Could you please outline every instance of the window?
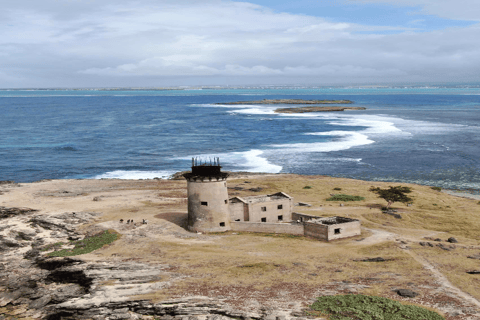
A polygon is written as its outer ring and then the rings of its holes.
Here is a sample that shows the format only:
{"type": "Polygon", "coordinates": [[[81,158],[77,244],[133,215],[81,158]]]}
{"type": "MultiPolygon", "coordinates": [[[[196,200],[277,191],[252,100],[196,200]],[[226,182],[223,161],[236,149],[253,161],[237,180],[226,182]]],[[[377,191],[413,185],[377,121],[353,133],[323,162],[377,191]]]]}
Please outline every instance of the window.
{"type": "Polygon", "coordinates": [[[208,203],[206,202],[201,202],[201,205],[204,206],[208,206],[208,203]]]}
{"type": "Polygon", "coordinates": [[[224,200],[225,204],[228,204],[228,200],[224,200]]]}
{"type": "Polygon", "coordinates": [[[264,218],[261,218],[261,222],[266,222],[267,218],[266,220],[266,217],[262,217],[264,218]]]}
{"type": "Polygon", "coordinates": [[[283,221],[283,215],[279,215],[278,217],[278,221],[283,221]]]}
{"type": "Polygon", "coordinates": [[[225,227],[225,222],[221,222],[219,223],[220,227],[225,227]]]}
{"type": "Polygon", "coordinates": [[[279,205],[278,204],[277,209],[281,210],[279,209],[283,209],[283,205],[279,205]]]}
{"type": "Polygon", "coordinates": [[[341,233],[340,230],[342,229],[338,228],[336,229],[334,229],[334,234],[340,234],[341,233]]]}
{"type": "Polygon", "coordinates": [[[265,212],[266,211],[267,211],[266,207],[261,207],[261,211],[265,212]]]}
{"type": "Polygon", "coordinates": [[[239,219],[234,220],[240,222],[242,220],[239,219]]]}

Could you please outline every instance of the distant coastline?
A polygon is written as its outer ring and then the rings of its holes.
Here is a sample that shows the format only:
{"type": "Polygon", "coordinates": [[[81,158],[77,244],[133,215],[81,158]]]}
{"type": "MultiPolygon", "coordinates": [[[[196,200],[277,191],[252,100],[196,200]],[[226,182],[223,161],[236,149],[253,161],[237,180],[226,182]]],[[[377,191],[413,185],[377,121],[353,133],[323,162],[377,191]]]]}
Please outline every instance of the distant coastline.
{"type": "Polygon", "coordinates": [[[246,105],[267,104],[352,104],[355,102],[348,100],[314,100],[292,99],[262,99],[264,100],[246,101],[242,101],[222,103],[216,103],[216,105],[246,105]]]}
{"type": "Polygon", "coordinates": [[[308,107],[286,108],[280,108],[275,110],[274,112],[277,113],[299,113],[320,112],[337,112],[347,110],[366,110],[366,108],[364,107],[352,107],[332,106],[326,107],[310,106],[312,107],[308,107]]]}

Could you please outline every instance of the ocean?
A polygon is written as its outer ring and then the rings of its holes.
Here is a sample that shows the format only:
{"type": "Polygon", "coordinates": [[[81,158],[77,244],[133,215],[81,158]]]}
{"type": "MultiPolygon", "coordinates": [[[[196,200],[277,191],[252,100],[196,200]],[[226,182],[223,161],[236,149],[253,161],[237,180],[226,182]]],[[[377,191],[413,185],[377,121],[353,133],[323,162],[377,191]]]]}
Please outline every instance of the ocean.
{"type": "Polygon", "coordinates": [[[478,192],[480,188],[480,87],[407,87],[266,88],[235,88],[159,90],[0,90],[0,180],[13,180],[17,182],[30,182],[45,179],[97,179],[104,178],[137,179],[166,178],[175,172],[189,170],[192,156],[207,160],[219,157],[224,170],[335,176],[376,181],[408,182],[478,192]],[[223,105],[218,103],[263,99],[347,99],[368,110],[336,112],[292,114],[276,114],[273,110],[286,105],[223,105]]]}

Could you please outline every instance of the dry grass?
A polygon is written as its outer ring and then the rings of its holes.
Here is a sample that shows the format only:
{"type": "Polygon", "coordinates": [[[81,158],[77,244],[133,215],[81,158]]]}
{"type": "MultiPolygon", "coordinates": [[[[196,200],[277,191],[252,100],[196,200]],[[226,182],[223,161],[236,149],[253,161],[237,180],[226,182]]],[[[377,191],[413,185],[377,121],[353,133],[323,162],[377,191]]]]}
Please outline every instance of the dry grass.
{"type": "MultiPolygon", "coordinates": [[[[203,235],[191,234],[183,229],[187,210],[185,181],[149,181],[145,180],[128,185],[117,182],[111,192],[91,193],[90,197],[104,195],[106,200],[94,204],[99,206],[108,201],[113,205],[104,206],[99,221],[90,223],[90,228],[99,222],[124,234],[122,238],[111,245],[96,252],[96,258],[113,258],[125,261],[142,261],[170,265],[176,274],[186,275],[184,279],[174,281],[171,287],[141,297],[158,301],[187,294],[198,294],[226,297],[227,301],[238,303],[252,299],[284,301],[308,301],[325,292],[353,292],[399,299],[392,288],[411,288],[420,293],[420,297],[414,300],[424,305],[443,298],[439,293],[433,294],[431,288],[438,285],[430,272],[399,247],[398,240],[369,244],[368,240],[376,236],[370,231],[362,230],[362,236],[326,243],[310,238],[246,233],[234,233],[203,235]],[[120,218],[126,220],[132,218],[137,222],[148,218],[149,225],[137,229],[117,224],[120,218]],[[359,262],[354,259],[379,256],[391,260],[384,262],[359,262]],[[119,190],[127,190],[132,194],[126,200],[119,190]],[[358,238],[367,238],[364,242],[358,238]]],[[[294,211],[321,216],[344,216],[361,219],[363,227],[395,233],[401,239],[407,239],[412,250],[436,266],[455,285],[479,299],[480,276],[465,274],[466,269],[478,269],[478,260],[467,259],[466,255],[479,253],[480,249],[468,249],[461,246],[479,246],[480,234],[480,206],[477,201],[455,197],[433,190],[427,186],[392,183],[371,182],[315,176],[277,175],[228,180],[228,187],[240,186],[245,190],[229,190],[230,195],[247,196],[284,191],[298,201],[310,203],[312,207],[295,207],[294,211]],[[399,203],[394,204],[402,219],[383,214],[379,209],[387,203],[369,190],[371,186],[384,188],[390,185],[411,186],[414,202],[412,207],[399,203]],[[438,237],[444,240],[453,235],[461,242],[454,251],[447,251],[437,248],[421,247],[416,243],[426,237],[438,237]],[[340,193],[365,197],[363,201],[341,203],[326,201],[334,193],[340,193]],[[246,190],[257,187],[264,188],[260,193],[246,190]]]]}

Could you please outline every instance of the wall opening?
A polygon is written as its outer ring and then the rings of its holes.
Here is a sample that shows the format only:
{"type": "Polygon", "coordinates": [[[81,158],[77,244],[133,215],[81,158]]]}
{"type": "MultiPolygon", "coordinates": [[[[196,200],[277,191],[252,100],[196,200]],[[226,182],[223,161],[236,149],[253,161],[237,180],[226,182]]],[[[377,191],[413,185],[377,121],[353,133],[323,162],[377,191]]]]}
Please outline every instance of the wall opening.
{"type": "Polygon", "coordinates": [[[236,221],[240,222],[241,220],[242,219],[237,219],[234,221],[236,221]]]}
{"type": "Polygon", "coordinates": [[[340,228],[336,228],[335,230],[334,228],[334,234],[340,234],[341,233],[341,229],[340,228]]]}
{"type": "Polygon", "coordinates": [[[201,205],[204,206],[208,206],[208,202],[201,202],[201,205]]]}
{"type": "Polygon", "coordinates": [[[266,207],[261,207],[261,211],[265,212],[266,211],[267,211],[266,207]]]}
{"type": "Polygon", "coordinates": [[[266,217],[262,217],[261,220],[261,222],[266,222],[267,221],[266,217]]]}
{"type": "Polygon", "coordinates": [[[281,210],[279,209],[283,209],[283,205],[279,205],[278,204],[277,209],[281,210]]]}
{"type": "Polygon", "coordinates": [[[228,200],[224,200],[225,204],[228,204],[228,200]]]}
{"type": "Polygon", "coordinates": [[[283,215],[279,215],[278,217],[278,221],[283,221],[283,215]]]}
{"type": "Polygon", "coordinates": [[[220,227],[225,227],[225,222],[221,222],[219,223],[220,227]]]}

